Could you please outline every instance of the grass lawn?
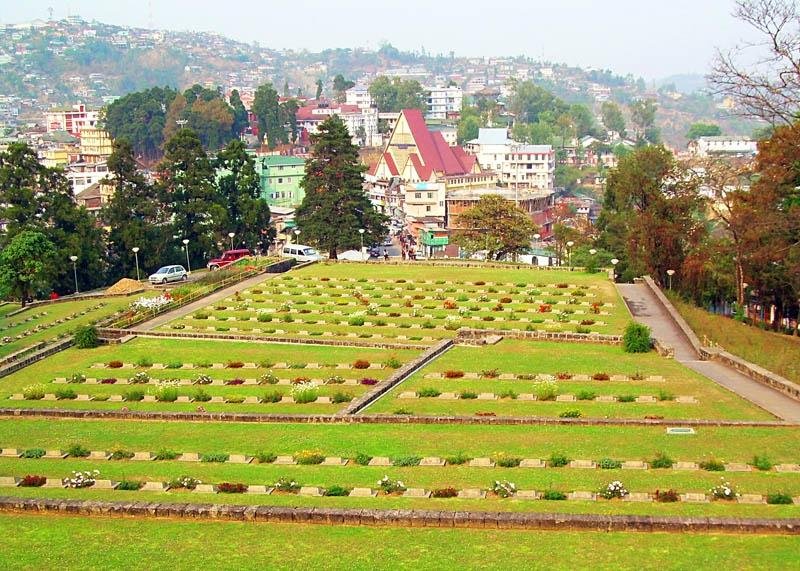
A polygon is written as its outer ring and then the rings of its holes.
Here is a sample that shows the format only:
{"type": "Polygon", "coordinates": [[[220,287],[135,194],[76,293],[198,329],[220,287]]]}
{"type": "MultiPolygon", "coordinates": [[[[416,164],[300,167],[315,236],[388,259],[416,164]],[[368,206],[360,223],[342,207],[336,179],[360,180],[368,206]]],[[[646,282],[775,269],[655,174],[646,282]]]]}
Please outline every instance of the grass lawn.
{"type": "MultiPolygon", "coordinates": [[[[13,353],[42,341],[52,341],[60,334],[69,334],[77,327],[106,317],[126,307],[139,296],[96,298],[84,300],[63,302],[33,307],[19,314],[9,317],[0,311],[0,338],[10,337],[11,341],[7,343],[0,343],[0,357],[13,353]],[[43,326],[42,330],[25,336],[16,340],[15,337],[33,329],[37,326],[43,326]],[[73,314],[87,311],[86,315],[78,315],[73,318],[68,318],[73,314]],[[54,323],[61,319],[68,319],[59,324],[54,323]],[[24,321],[32,316],[38,316],[30,321],[24,321]],[[103,304],[102,308],[97,306],[103,304]]],[[[5,308],[17,308],[16,304],[8,304],[5,308]]]]}
{"type": "Polygon", "coordinates": [[[361,452],[374,456],[449,456],[462,452],[472,457],[483,457],[502,452],[527,458],[547,458],[553,453],[563,453],[574,459],[597,459],[608,457],[624,460],[649,460],[662,451],[676,461],[700,461],[713,458],[726,462],[750,462],[755,455],[766,455],[773,463],[800,463],[800,454],[796,446],[800,433],[798,427],[699,427],[693,436],[667,436],[664,426],[644,427],[591,426],[547,426],[414,425],[278,424],[219,423],[9,418],[0,418],[0,447],[24,449],[38,447],[49,449],[66,449],[69,444],[77,441],[91,450],[112,450],[120,448],[136,451],[155,451],[165,447],[180,452],[222,452],[254,455],[260,451],[271,451],[277,454],[293,454],[303,450],[318,450],[329,456],[353,457],[361,452]]]}
{"type": "Polygon", "coordinates": [[[737,322],[730,318],[713,314],[671,295],[671,301],[701,340],[705,336],[729,352],[763,367],[800,385],[800,338],[764,331],[756,327],[737,322]]]}
{"type": "Polygon", "coordinates": [[[800,538],[785,536],[746,536],[572,532],[535,532],[500,530],[380,528],[257,523],[118,519],[3,514],[0,518],[0,534],[3,538],[6,569],[81,568],[139,569],[146,560],[148,569],[241,569],[255,566],[272,569],[326,568],[383,569],[500,568],[507,569],[553,568],[641,569],[643,564],[664,569],[683,569],[695,567],[788,569],[796,564],[800,538]]]}
{"type": "Polygon", "coordinates": [[[505,339],[498,344],[487,347],[458,346],[452,349],[394,389],[366,410],[370,413],[391,413],[400,408],[419,414],[451,414],[472,415],[479,411],[505,416],[556,416],[567,410],[578,410],[585,417],[638,418],[648,415],[659,415],[669,418],[771,419],[770,415],[683,366],[674,360],[661,357],[656,353],[626,354],[620,346],[574,343],[534,342],[505,339]],[[670,400],[649,404],[630,402],[603,403],[590,401],[564,402],[523,401],[508,399],[492,401],[476,400],[442,400],[438,398],[398,399],[402,392],[433,388],[443,393],[467,391],[499,394],[509,390],[518,393],[536,393],[537,383],[529,380],[501,380],[497,378],[461,379],[430,378],[426,375],[455,371],[478,374],[488,370],[496,370],[496,374],[548,374],[554,376],[562,372],[587,375],[603,372],[612,375],[661,375],[665,381],[558,381],[558,394],[577,394],[581,391],[590,391],[599,395],[626,396],[651,395],[692,396],[698,400],[698,404],[682,404],[670,400]]]}

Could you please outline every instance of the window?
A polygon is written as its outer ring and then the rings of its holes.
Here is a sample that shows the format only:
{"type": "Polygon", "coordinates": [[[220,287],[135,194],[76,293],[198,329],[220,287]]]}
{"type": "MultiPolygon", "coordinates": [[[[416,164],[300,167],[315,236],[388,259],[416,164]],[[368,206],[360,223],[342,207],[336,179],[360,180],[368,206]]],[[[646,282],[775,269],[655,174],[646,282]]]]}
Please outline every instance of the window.
{"type": "Polygon", "coordinates": [[[431,192],[427,193],[427,197],[428,199],[432,199],[433,197],[433,193],[429,193],[431,192]]]}
{"type": "Polygon", "coordinates": [[[278,183],[281,184],[283,183],[283,178],[278,178],[278,183]]]}
{"type": "Polygon", "coordinates": [[[415,197],[416,199],[420,199],[421,197],[421,193],[415,193],[415,197]]]}
{"type": "Polygon", "coordinates": [[[426,206],[426,212],[430,212],[431,210],[431,206],[427,205],[429,206],[426,206]]]}

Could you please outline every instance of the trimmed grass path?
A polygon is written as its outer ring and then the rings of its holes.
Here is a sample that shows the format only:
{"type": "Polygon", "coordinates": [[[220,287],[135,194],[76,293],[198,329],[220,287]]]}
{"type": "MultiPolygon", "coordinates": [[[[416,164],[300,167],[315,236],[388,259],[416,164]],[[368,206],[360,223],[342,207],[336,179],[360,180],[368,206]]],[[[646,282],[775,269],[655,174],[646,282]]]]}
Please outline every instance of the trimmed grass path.
{"type": "Polygon", "coordinates": [[[741,373],[721,363],[714,361],[701,361],[682,331],[677,327],[656,298],[644,284],[617,284],[620,293],[631,311],[635,320],[650,327],[654,336],[675,348],[675,359],[689,368],[701,374],[745,399],[753,403],[781,419],[796,422],[800,421],[800,403],[770,388],[760,384],[741,373]]]}

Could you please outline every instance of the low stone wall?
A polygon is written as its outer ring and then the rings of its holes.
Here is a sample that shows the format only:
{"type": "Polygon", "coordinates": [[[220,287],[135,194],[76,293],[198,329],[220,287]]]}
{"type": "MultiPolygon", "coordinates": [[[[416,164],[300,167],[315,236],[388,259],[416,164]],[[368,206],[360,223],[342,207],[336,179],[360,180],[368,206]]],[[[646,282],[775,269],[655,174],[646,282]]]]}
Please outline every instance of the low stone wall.
{"type": "Polygon", "coordinates": [[[85,516],[200,519],[204,520],[373,526],[498,529],[649,532],[702,533],[748,533],[794,535],[800,534],[800,518],[785,519],[708,517],[645,516],[462,511],[340,508],[291,507],[195,503],[136,502],[51,499],[29,499],[10,497],[0,497],[0,512],[75,515],[85,516]]]}
{"type": "Polygon", "coordinates": [[[653,338],[652,340],[653,346],[657,353],[662,356],[668,358],[674,358],[674,348],[671,346],[664,343],[660,339],[653,338]]]}
{"type": "Polygon", "coordinates": [[[456,342],[478,339],[482,337],[497,336],[516,339],[570,342],[582,342],[600,344],[607,344],[618,345],[622,343],[622,336],[593,333],[586,334],[570,332],[522,331],[511,331],[496,329],[469,329],[463,328],[458,330],[456,342]]]}
{"type": "Polygon", "coordinates": [[[398,369],[387,379],[378,383],[373,389],[353,401],[344,409],[338,415],[352,415],[357,413],[364,409],[398,384],[439,356],[451,348],[454,344],[452,340],[447,339],[441,341],[398,369]]]}
{"type": "Polygon", "coordinates": [[[702,346],[697,336],[689,326],[674,306],[670,302],[650,276],[644,276],[642,279],[646,285],[658,300],[671,319],[686,336],[696,353],[702,358],[702,346]]]}
{"type": "Polygon", "coordinates": [[[47,357],[64,350],[73,345],[74,340],[71,336],[55,343],[48,345],[29,355],[14,362],[0,368],[0,378],[7,376],[39,361],[47,357]]]}
{"type": "Polygon", "coordinates": [[[132,411],[123,407],[117,410],[93,410],[26,408],[0,408],[0,417],[114,420],[196,422],[287,423],[330,424],[408,424],[451,425],[516,425],[525,426],[548,425],[612,426],[662,426],[721,427],[800,427],[800,422],[768,421],[709,420],[691,419],[636,419],[529,417],[441,416],[385,415],[282,414],[221,412],[132,411]]]}

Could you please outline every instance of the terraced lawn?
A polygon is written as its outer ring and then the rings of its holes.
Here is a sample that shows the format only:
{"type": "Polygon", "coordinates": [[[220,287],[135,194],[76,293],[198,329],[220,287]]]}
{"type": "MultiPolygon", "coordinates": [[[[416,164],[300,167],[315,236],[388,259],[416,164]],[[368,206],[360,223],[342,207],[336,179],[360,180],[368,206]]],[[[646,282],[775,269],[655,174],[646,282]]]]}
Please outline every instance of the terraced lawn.
{"type": "Polygon", "coordinates": [[[603,418],[624,418],[663,417],[668,419],[709,418],[753,420],[770,419],[770,415],[671,359],[664,358],[653,352],[646,354],[628,354],[619,346],[577,343],[535,342],[506,339],[495,345],[480,347],[457,346],[399,385],[365,411],[371,413],[392,413],[402,409],[415,414],[434,415],[474,415],[478,413],[493,413],[498,416],[558,416],[570,411],[578,411],[582,417],[603,418]],[[653,402],[637,402],[636,397],[653,397],[653,402]],[[559,397],[576,398],[571,402],[558,402],[559,397]],[[597,377],[612,379],[623,377],[628,380],[593,380],[597,377]],[[421,398],[411,398],[415,394],[432,396],[421,398]]]}
{"type": "Polygon", "coordinates": [[[551,569],[566,568],[625,569],[642,567],[642,553],[646,554],[647,564],[664,569],[682,569],[712,565],[719,568],[788,568],[800,546],[799,538],[784,536],[725,536],[715,535],[572,532],[532,532],[504,530],[371,528],[346,526],[280,525],[227,522],[147,521],[128,519],[36,516],[38,515],[0,515],[0,533],[4,538],[7,569],[78,568],[138,569],[145,560],[150,569],[180,569],[189,568],[238,569],[251,567],[254,560],[267,569],[283,569],[345,567],[349,569],[410,569],[479,568],[531,569],[532,562],[551,569]],[[119,538],[136,538],[124,542],[119,538]]]}

